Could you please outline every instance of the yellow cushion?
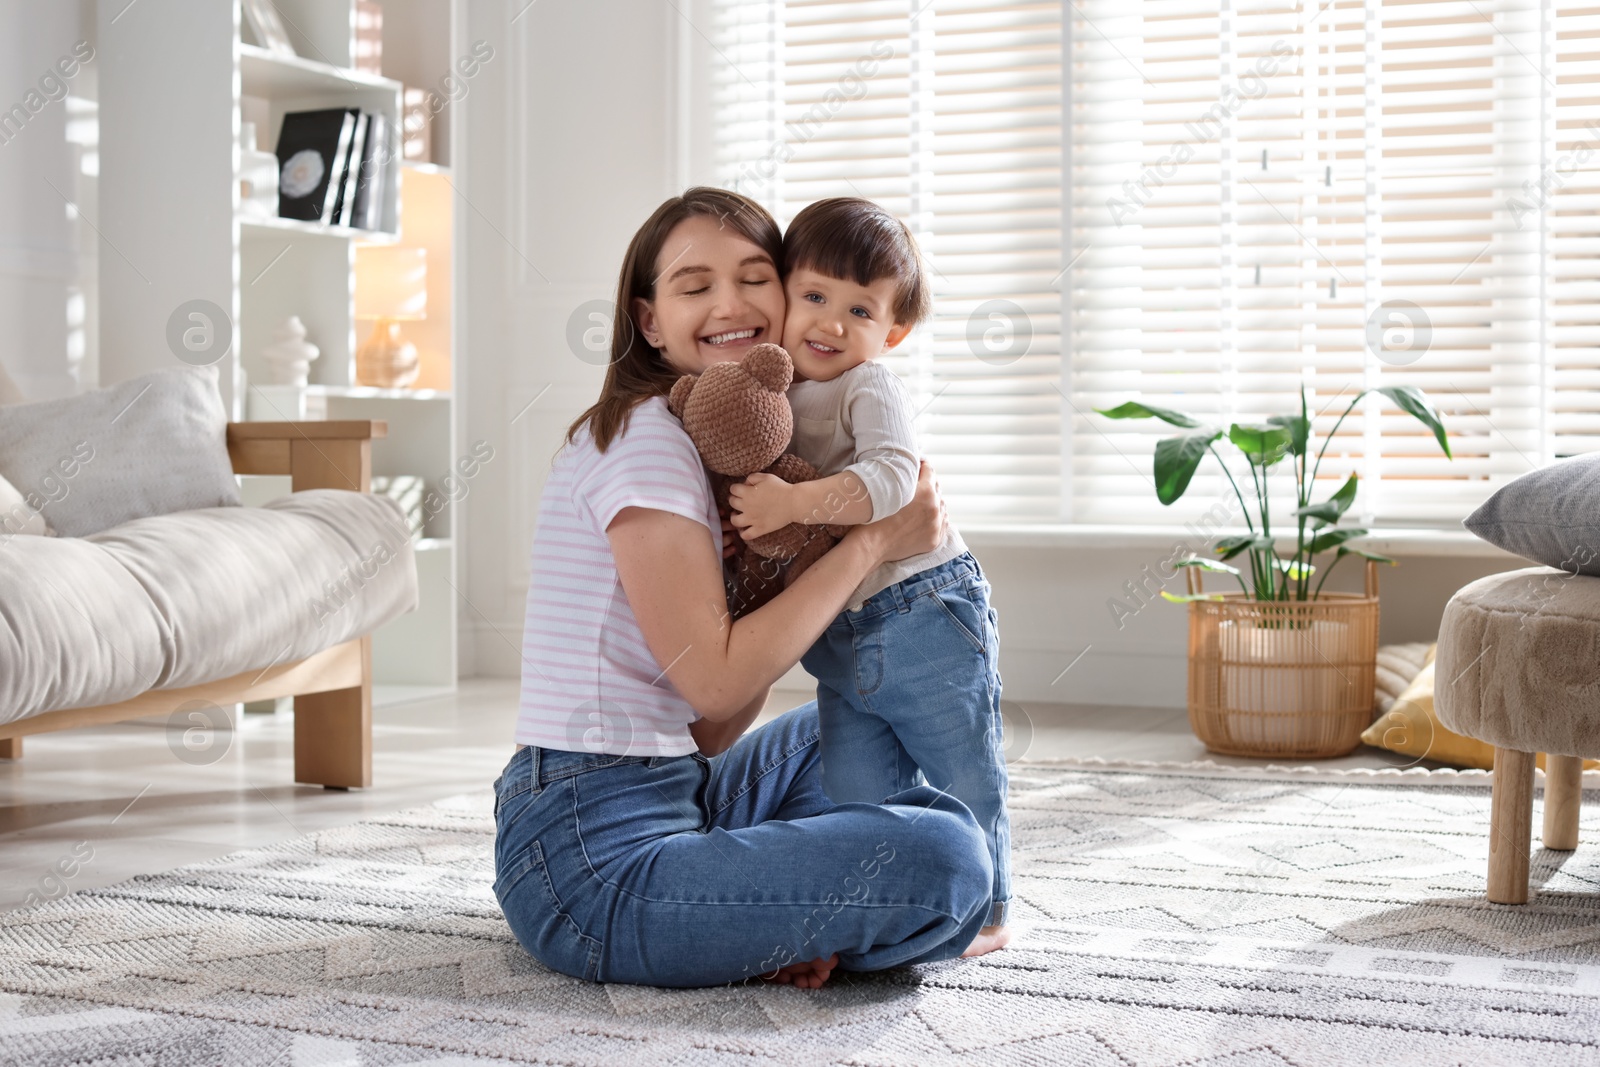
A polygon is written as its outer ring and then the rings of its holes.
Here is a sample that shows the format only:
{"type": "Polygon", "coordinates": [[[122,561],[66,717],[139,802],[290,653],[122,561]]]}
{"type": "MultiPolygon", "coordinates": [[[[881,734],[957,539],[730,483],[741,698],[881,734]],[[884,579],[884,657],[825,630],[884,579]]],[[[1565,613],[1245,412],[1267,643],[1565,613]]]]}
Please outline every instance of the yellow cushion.
{"type": "MultiPolygon", "coordinates": [[[[1424,758],[1463,767],[1492,770],[1494,760],[1494,745],[1452,732],[1441,725],[1434,710],[1434,663],[1430,660],[1423,670],[1397,698],[1391,708],[1362,733],[1362,739],[1366,744],[1418,759],[1424,758]]],[[[1600,769],[1600,760],[1585,760],[1585,769],[1600,769]]],[[[1544,756],[1541,752],[1536,761],[1539,767],[1544,767],[1544,756]]]]}

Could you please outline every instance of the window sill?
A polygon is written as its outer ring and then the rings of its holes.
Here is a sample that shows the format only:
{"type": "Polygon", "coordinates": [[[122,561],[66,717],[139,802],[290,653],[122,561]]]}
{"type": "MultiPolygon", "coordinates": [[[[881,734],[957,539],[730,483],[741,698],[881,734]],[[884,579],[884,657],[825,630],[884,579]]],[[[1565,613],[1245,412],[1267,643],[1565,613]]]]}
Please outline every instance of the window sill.
{"type": "MultiPolygon", "coordinates": [[[[1165,550],[1190,536],[1182,527],[1158,525],[977,523],[960,525],[960,532],[969,546],[975,549],[1004,548],[1028,548],[1165,550]]],[[[1373,528],[1373,532],[1355,543],[1372,551],[1396,557],[1473,557],[1518,560],[1522,558],[1498,548],[1461,529],[1373,528]]],[[[1280,555],[1293,550],[1294,536],[1276,538],[1280,555]]],[[[1218,535],[1248,532],[1243,528],[1218,531],[1218,535]]]]}

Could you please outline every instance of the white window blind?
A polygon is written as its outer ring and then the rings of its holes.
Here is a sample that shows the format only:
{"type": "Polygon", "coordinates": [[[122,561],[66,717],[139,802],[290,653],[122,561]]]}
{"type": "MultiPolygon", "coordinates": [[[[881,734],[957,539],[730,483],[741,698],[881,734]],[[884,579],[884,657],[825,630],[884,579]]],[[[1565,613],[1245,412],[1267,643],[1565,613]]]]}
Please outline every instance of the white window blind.
{"type": "Polygon", "coordinates": [[[715,76],[718,165],[722,182],[761,201],[784,226],[805,204],[828,196],[864,196],[880,203],[911,225],[931,270],[937,314],[883,361],[905,377],[919,411],[918,430],[954,513],[961,518],[1056,521],[1061,512],[1060,273],[1063,265],[1061,4],[877,0],[813,3],[727,0],[717,5],[713,39],[725,61],[715,76]]]}
{"type": "Polygon", "coordinates": [[[938,315],[892,361],[914,388],[927,447],[959,517],[1080,522],[1162,521],[1194,517],[1231,494],[1209,459],[1178,506],[1162,508],[1150,482],[1151,452],[1167,425],[1106,420],[1092,411],[1135,397],[1225,423],[1292,411],[1305,384],[1324,435],[1356,391],[1401,383],[1423,387],[1447,420],[1456,459],[1447,461],[1423,426],[1372,396],[1347,419],[1322,468],[1323,496],[1351,471],[1364,479],[1358,507],[1365,521],[1452,525],[1501,483],[1553,457],[1600,447],[1600,7],[1555,0],[1276,0],[1070,0],[1066,3],[717,1],[714,36],[725,59],[714,94],[721,178],[787,219],[816,197],[857,194],[878,200],[910,222],[931,262],[938,315]]]}

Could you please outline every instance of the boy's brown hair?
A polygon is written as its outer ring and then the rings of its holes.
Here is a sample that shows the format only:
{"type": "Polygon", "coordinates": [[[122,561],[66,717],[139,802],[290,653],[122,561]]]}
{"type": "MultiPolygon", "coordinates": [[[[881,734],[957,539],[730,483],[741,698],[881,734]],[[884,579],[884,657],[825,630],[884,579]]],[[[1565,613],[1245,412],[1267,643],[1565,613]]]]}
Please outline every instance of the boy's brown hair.
{"type": "Polygon", "coordinates": [[[854,196],[819,200],[802,209],[789,225],[783,237],[785,275],[797,269],[810,269],[829,277],[850,280],[864,287],[884,278],[894,278],[899,283],[892,308],[896,324],[913,328],[931,315],[932,301],[926,273],[916,242],[906,225],[875,202],[854,196]]]}

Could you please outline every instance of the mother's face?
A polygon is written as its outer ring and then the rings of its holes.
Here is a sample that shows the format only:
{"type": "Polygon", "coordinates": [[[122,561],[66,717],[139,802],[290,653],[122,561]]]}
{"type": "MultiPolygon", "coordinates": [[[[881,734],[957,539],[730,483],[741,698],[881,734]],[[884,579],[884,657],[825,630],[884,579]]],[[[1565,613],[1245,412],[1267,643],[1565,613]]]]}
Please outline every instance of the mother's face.
{"type": "Polygon", "coordinates": [[[786,304],[777,268],[768,254],[737,231],[708,216],[696,216],[679,223],[668,235],[656,262],[655,299],[636,301],[634,312],[641,333],[652,346],[662,350],[667,361],[679,372],[697,374],[716,362],[741,360],[751,346],[762,342],[781,343],[786,304]]]}

